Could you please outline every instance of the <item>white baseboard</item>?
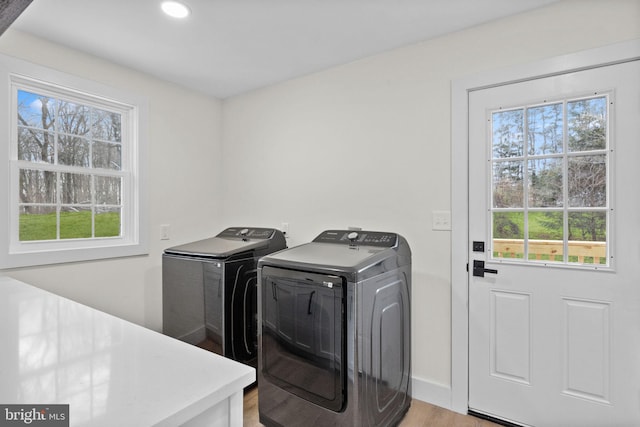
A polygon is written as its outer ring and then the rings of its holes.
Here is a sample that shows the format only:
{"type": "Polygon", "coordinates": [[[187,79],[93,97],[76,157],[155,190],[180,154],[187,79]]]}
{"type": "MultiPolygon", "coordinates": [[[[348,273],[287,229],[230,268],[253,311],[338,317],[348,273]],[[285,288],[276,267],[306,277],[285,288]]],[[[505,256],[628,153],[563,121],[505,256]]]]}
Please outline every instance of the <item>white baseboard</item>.
{"type": "Polygon", "coordinates": [[[419,400],[447,409],[452,410],[451,395],[451,388],[449,385],[445,385],[433,382],[420,378],[412,377],[412,398],[419,400]]]}

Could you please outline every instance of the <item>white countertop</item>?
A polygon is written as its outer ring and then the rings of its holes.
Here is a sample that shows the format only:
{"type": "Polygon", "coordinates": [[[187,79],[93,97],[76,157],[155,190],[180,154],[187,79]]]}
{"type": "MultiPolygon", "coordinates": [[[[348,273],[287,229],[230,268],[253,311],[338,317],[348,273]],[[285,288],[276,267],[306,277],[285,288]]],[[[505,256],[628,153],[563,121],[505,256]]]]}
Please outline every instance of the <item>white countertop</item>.
{"type": "Polygon", "coordinates": [[[70,404],[70,426],[133,426],[140,427],[156,425],[170,426],[179,425],[188,421],[252,383],[255,379],[255,370],[250,367],[123,320],[10,278],[0,276],[0,404],[70,404]]]}

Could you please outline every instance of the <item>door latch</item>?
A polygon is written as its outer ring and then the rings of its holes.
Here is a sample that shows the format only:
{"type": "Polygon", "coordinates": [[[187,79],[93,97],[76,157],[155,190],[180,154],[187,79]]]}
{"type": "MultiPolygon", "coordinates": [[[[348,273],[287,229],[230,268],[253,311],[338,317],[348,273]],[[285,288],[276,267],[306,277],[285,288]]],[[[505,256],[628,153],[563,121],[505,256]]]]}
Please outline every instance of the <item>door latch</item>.
{"type": "Polygon", "coordinates": [[[485,268],[485,261],[479,260],[474,260],[473,263],[473,276],[480,277],[484,277],[484,274],[487,273],[497,274],[499,272],[495,269],[491,269],[485,268]]]}

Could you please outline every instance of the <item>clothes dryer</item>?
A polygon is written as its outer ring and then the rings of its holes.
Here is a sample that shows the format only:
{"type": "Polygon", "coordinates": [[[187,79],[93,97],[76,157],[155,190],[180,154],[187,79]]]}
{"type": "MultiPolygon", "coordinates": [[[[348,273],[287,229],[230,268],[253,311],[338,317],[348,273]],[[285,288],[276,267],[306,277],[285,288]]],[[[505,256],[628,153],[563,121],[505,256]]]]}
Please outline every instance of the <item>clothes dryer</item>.
{"type": "Polygon", "coordinates": [[[311,242],[262,257],[258,263],[258,279],[259,355],[258,359],[259,421],[266,426],[386,426],[398,424],[411,404],[411,337],[410,324],[411,252],[407,240],[395,233],[367,231],[329,230],[323,232],[311,242]]]}
{"type": "Polygon", "coordinates": [[[162,259],[163,299],[163,333],[189,343],[204,346],[219,354],[255,367],[257,354],[257,261],[262,256],[286,248],[285,237],[281,231],[267,228],[232,227],[224,230],[214,237],[166,249],[162,259]]]}

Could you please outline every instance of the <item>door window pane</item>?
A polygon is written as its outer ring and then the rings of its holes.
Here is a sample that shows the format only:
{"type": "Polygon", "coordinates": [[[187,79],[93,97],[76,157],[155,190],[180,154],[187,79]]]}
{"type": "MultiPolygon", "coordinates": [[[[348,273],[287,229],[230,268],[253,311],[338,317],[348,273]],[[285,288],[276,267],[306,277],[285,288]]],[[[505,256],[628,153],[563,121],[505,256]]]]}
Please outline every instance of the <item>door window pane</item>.
{"type": "Polygon", "coordinates": [[[540,158],[529,161],[528,176],[528,203],[529,207],[559,207],[563,206],[563,165],[562,158],[540,158]]]}
{"type": "Polygon", "coordinates": [[[493,208],[510,208],[523,207],[524,199],[524,188],[523,186],[524,170],[522,161],[502,161],[494,163],[493,170],[493,208]]]}
{"type": "Polygon", "coordinates": [[[567,103],[568,114],[567,121],[567,127],[569,136],[568,141],[569,151],[573,152],[584,151],[601,150],[606,149],[607,127],[607,97],[596,97],[598,98],[584,99],[567,103]]]}
{"type": "Polygon", "coordinates": [[[602,211],[598,212],[569,212],[569,239],[596,242],[606,242],[606,212],[602,211]]]}
{"type": "Polygon", "coordinates": [[[523,108],[516,110],[494,112],[492,115],[492,149],[494,158],[504,158],[519,157],[523,155],[524,112],[523,108]]]}
{"type": "Polygon", "coordinates": [[[607,250],[606,246],[607,238],[607,218],[606,211],[593,211],[589,212],[570,212],[568,218],[569,240],[569,262],[573,263],[588,264],[606,264],[607,260],[607,250]]]}
{"type": "Polygon", "coordinates": [[[596,156],[580,156],[570,158],[568,162],[568,178],[569,206],[574,207],[605,207],[607,202],[607,178],[606,155],[598,155],[596,156]]]}
{"type": "Polygon", "coordinates": [[[522,258],[524,255],[524,212],[494,212],[492,216],[493,230],[493,257],[498,258],[522,258]]]}
{"type": "Polygon", "coordinates": [[[555,262],[562,262],[564,251],[564,223],[562,211],[537,211],[528,213],[528,239],[527,243],[528,247],[528,259],[533,260],[555,262]]]}
{"type": "Polygon", "coordinates": [[[547,105],[529,108],[527,112],[528,132],[529,154],[534,155],[557,154],[563,152],[563,103],[555,103],[557,104],[547,105]]]}

